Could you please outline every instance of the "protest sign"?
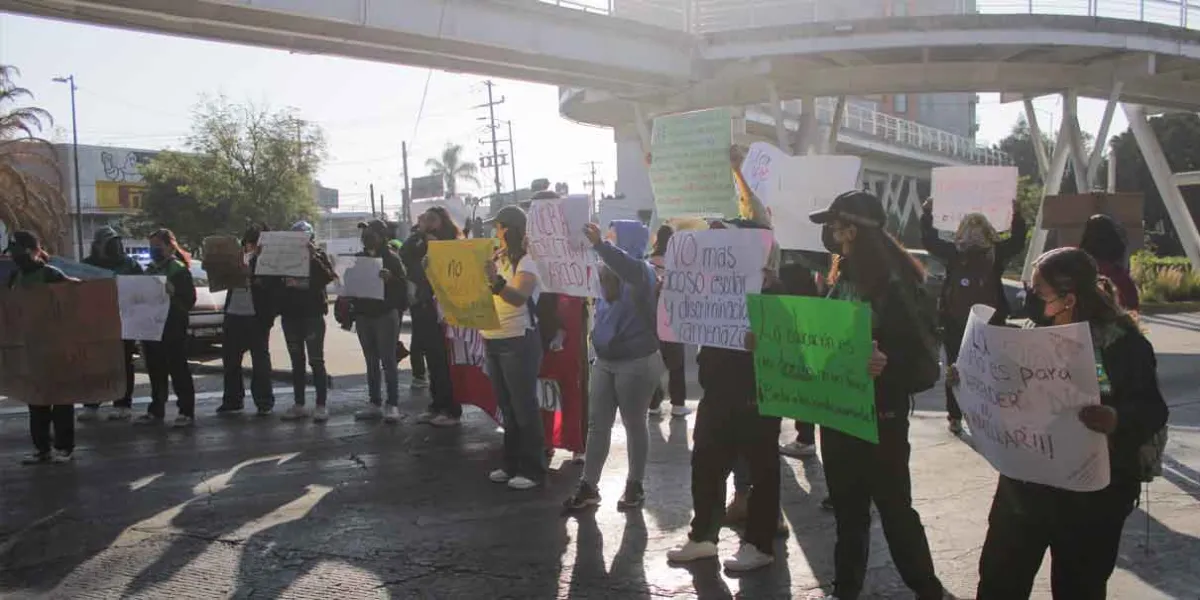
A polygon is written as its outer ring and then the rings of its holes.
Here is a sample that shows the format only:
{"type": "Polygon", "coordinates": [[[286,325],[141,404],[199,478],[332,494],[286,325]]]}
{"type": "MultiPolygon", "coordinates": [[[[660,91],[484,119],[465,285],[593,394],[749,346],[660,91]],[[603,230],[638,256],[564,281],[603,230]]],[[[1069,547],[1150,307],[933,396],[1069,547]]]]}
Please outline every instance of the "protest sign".
{"type": "Polygon", "coordinates": [[[932,170],[931,195],[933,203],[935,229],[946,231],[956,231],[963,217],[973,213],[983,214],[997,231],[1002,232],[1010,228],[1013,205],[1017,192],[1018,171],[1016,167],[1004,166],[966,166],[962,167],[937,167],[932,170]]]}
{"type": "Polygon", "coordinates": [[[665,269],[658,307],[657,325],[660,340],[744,350],[744,337],[750,325],[746,310],[746,295],[760,293],[763,279],[762,271],[772,239],[770,230],[750,229],[681,231],[670,237],[664,261],[665,269]]]}
{"type": "Polygon", "coordinates": [[[499,327],[499,322],[491,292],[484,269],[485,263],[492,260],[494,242],[490,239],[470,239],[468,240],[432,241],[428,243],[426,274],[434,291],[436,298],[448,324],[471,328],[488,329],[499,327]]]}
{"type": "Polygon", "coordinates": [[[383,267],[381,258],[357,256],[349,258],[352,263],[345,270],[341,278],[342,286],[340,295],[352,298],[358,298],[382,300],[385,298],[385,285],[380,276],[383,267]]]}
{"type": "Polygon", "coordinates": [[[256,263],[255,274],[261,276],[279,276],[297,278],[308,278],[310,274],[310,248],[311,240],[308,233],[303,232],[279,231],[261,232],[260,239],[261,252],[256,263]]]}
{"type": "Polygon", "coordinates": [[[166,278],[161,276],[133,275],[131,276],[117,276],[118,302],[121,324],[121,335],[123,340],[140,341],[161,341],[170,307],[170,297],[165,289],[166,278]]]}
{"type": "Polygon", "coordinates": [[[878,429],[873,380],[867,369],[872,350],[870,306],[862,303],[811,297],[754,294],[747,297],[750,322],[755,338],[754,360],[760,414],[791,418],[832,428],[873,443],[878,443],[878,429]]]}
{"type": "Polygon", "coordinates": [[[1023,329],[987,325],[996,309],[976,304],[970,315],[956,366],[959,379],[956,396],[970,429],[973,446],[1001,473],[1012,478],[1080,492],[1096,491],[1109,486],[1110,475],[1107,437],[1087,429],[1077,416],[1081,407],[1099,404],[1100,396],[1094,350],[1088,323],[1023,329]]]}
{"type": "Polygon", "coordinates": [[[569,196],[565,198],[533,200],[529,209],[527,230],[529,255],[537,264],[540,284],[544,291],[581,297],[600,297],[596,254],[582,232],[584,225],[589,222],[589,196],[569,196]]]}
{"type": "Polygon", "coordinates": [[[843,156],[826,155],[790,157],[776,170],[778,180],[777,189],[770,198],[763,199],[771,213],[777,240],[783,250],[801,250],[824,253],[828,252],[821,241],[821,226],[810,222],[809,213],[827,208],[835,197],[845,192],[857,189],[862,159],[856,156],[843,156]]]}
{"type": "Polygon", "coordinates": [[[775,146],[765,142],[755,142],[750,145],[740,168],[741,174],[747,185],[764,203],[769,205],[772,199],[777,199],[776,194],[780,180],[779,174],[791,157],[775,146]]]}
{"type": "Polygon", "coordinates": [[[31,405],[43,405],[108,402],[123,395],[126,391],[124,356],[116,279],[107,279],[74,284],[55,284],[10,289],[0,285],[0,395],[31,405]]]}
{"type": "Polygon", "coordinates": [[[723,108],[659,117],[654,120],[651,147],[650,177],[659,219],[691,215],[735,217],[737,213],[736,195],[729,155],[732,144],[732,112],[723,108]]]}
{"type": "Polygon", "coordinates": [[[202,243],[203,253],[203,268],[208,277],[210,290],[216,292],[236,287],[246,286],[246,278],[243,270],[244,260],[244,255],[242,247],[238,240],[231,236],[210,236],[205,238],[202,243]]]}

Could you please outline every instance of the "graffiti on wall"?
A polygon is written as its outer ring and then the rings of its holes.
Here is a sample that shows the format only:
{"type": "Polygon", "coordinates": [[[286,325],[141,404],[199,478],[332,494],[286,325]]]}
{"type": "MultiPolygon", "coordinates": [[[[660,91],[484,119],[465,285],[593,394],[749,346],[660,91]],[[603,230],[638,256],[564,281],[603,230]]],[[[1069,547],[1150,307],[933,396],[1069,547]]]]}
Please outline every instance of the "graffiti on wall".
{"type": "Polygon", "coordinates": [[[141,198],[146,188],[139,167],[149,162],[156,153],[124,150],[104,150],[99,153],[100,170],[96,171],[95,190],[95,205],[98,210],[109,212],[124,212],[140,210],[142,206],[141,198]]]}
{"type": "Polygon", "coordinates": [[[863,188],[873,193],[880,199],[889,220],[888,229],[908,247],[919,247],[920,237],[919,225],[923,199],[929,195],[929,182],[912,176],[899,175],[864,169],[862,176],[863,188]]]}
{"type": "Polygon", "coordinates": [[[142,178],[139,167],[149,162],[154,157],[154,153],[131,151],[113,152],[105,150],[100,153],[101,166],[106,179],[115,182],[140,182],[142,178]]]}

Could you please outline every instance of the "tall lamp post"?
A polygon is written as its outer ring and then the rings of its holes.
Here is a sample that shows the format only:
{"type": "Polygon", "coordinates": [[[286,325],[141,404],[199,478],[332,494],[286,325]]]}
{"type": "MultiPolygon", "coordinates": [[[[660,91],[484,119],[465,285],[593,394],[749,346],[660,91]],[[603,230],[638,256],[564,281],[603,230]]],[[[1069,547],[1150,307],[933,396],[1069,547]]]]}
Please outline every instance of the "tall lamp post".
{"type": "Polygon", "coordinates": [[[72,125],[72,150],[75,196],[76,221],[75,223],[77,250],[76,258],[80,260],[84,257],[84,249],[82,219],[81,184],[79,174],[78,145],[76,102],[76,93],[77,88],[73,74],[66,77],[57,77],[52,80],[58,83],[66,83],[70,85],[72,125]]]}

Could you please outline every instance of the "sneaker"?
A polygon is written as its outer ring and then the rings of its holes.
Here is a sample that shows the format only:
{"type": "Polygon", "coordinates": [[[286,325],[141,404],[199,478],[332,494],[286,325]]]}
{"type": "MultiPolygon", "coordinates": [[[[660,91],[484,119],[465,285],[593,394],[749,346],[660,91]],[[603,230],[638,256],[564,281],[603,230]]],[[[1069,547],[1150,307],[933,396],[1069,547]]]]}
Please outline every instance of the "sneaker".
{"type": "Polygon", "coordinates": [[[24,465],[30,465],[47,464],[53,461],[53,454],[50,452],[36,452],[27,456],[20,461],[24,465]]]}
{"type": "Polygon", "coordinates": [[[774,562],[774,556],[764,553],[752,544],[747,543],[743,543],[733,558],[723,561],[723,565],[725,569],[731,572],[746,572],[759,569],[768,566],[774,562]]]}
{"type": "Polygon", "coordinates": [[[134,425],[162,425],[164,418],[147,413],[138,416],[133,422],[134,425]]]}
{"type": "Polygon", "coordinates": [[[633,481],[627,481],[625,490],[622,496],[618,501],[617,506],[620,511],[636,509],[640,507],[644,504],[645,496],[645,492],[641,482],[633,481]]]}
{"type": "Polygon", "coordinates": [[[587,508],[598,506],[600,504],[601,498],[595,487],[581,480],[578,485],[575,492],[563,502],[564,508],[568,510],[581,510],[587,508]]]}
{"type": "Polygon", "coordinates": [[[281,420],[288,421],[306,419],[311,415],[305,406],[293,405],[280,416],[281,420]]]}
{"type": "Polygon", "coordinates": [[[524,491],[532,489],[538,486],[538,482],[522,476],[515,476],[508,480],[507,485],[511,490],[524,491]]]}
{"type": "Polygon", "coordinates": [[[426,389],[429,385],[427,379],[423,377],[419,377],[413,376],[410,386],[411,389],[426,389]]]}
{"type": "Polygon", "coordinates": [[[578,452],[572,452],[571,463],[577,465],[583,465],[585,462],[585,454],[578,452]]]}
{"type": "Polygon", "coordinates": [[[256,416],[261,417],[265,417],[271,415],[273,411],[273,407],[258,407],[256,410],[256,416]]]}
{"type": "Polygon", "coordinates": [[[191,428],[194,424],[194,417],[185,415],[178,415],[174,420],[172,424],[173,428],[191,428]]]}
{"type": "Polygon", "coordinates": [[[956,436],[961,436],[964,432],[963,424],[961,419],[948,419],[948,429],[950,433],[956,436]]]}
{"type": "Polygon", "coordinates": [[[728,526],[735,526],[743,524],[746,520],[748,515],[748,493],[739,493],[735,492],[734,498],[727,507],[725,511],[724,524],[728,526]]]}
{"type": "Polygon", "coordinates": [[[460,419],[446,415],[439,415],[430,421],[430,424],[435,427],[444,428],[454,427],[460,425],[460,419]]]}
{"type": "Polygon", "coordinates": [[[100,420],[100,411],[98,407],[84,407],[83,409],[77,417],[77,421],[82,423],[85,422],[95,422],[100,420]]]}
{"type": "Polygon", "coordinates": [[[670,562],[683,563],[718,557],[717,545],[712,542],[699,542],[689,539],[685,544],[667,553],[667,557],[670,562]]]}
{"type": "Polygon", "coordinates": [[[107,415],[107,421],[129,421],[132,416],[132,412],[130,408],[120,407],[115,409],[107,415]]]}
{"type": "Polygon", "coordinates": [[[489,474],[490,481],[503,484],[508,482],[512,477],[509,473],[502,469],[496,469],[489,474]]]}
{"type": "Polygon", "coordinates": [[[648,417],[662,417],[663,410],[661,406],[657,407],[652,407],[648,409],[648,417]]]}
{"type": "Polygon", "coordinates": [[[373,404],[355,413],[355,419],[362,421],[374,421],[382,419],[383,413],[381,407],[373,404]]]}
{"type": "Polygon", "coordinates": [[[415,421],[419,424],[431,424],[436,418],[440,416],[439,414],[430,410],[427,410],[419,414],[415,421]]]}
{"type": "Polygon", "coordinates": [[[383,421],[387,423],[397,423],[400,419],[400,414],[397,406],[389,405],[383,409],[383,421]]]}
{"type": "Polygon", "coordinates": [[[73,451],[61,450],[53,450],[50,460],[51,462],[57,464],[65,464],[71,462],[73,459],[73,451]]]}
{"type": "Polygon", "coordinates": [[[684,406],[673,406],[671,410],[671,415],[674,417],[685,417],[689,415],[693,412],[691,408],[684,406]]]}
{"type": "Polygon", "coordinates": [[[817,449],[815,444],[809,444],[796,441],[792,441],[780,447],[780,454],[794,458],[806,458],[816,456],[817,449]]]}
{"type": "Polygon", "coordinates": [[[244,405],[222,404],[216,410],[216,414],[219,416],[230,415],[239,413],[244,410],[244,405]]]}
{"type": "Polygon", "coordinates": [[[317,406],[312,415],[312,420],[315,422],[326,422],[329,418],[329,414],[327,408],[324,406],[317,406]]]}

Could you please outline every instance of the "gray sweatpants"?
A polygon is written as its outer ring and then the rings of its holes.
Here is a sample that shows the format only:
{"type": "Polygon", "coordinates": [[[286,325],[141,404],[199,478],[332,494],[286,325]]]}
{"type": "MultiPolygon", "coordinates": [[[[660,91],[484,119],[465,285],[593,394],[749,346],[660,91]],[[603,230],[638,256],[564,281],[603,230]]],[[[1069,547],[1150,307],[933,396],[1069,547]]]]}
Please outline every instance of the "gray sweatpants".
{"type": "Polygon", "coordinates": [[[629,470],[627,481],[641,481],[644,476],[649,450],[649,431],[647,412],[665,367],[660,353],[656,351],[648,356],[625,360],[608,360],[598,357],[591,370],[589,392],[589,426],[586,447],[586,459],[583,480],[595,487],[598,482],[610,449],[611,434],[616,414],[619,409],[626,433],[629,470]]]}

